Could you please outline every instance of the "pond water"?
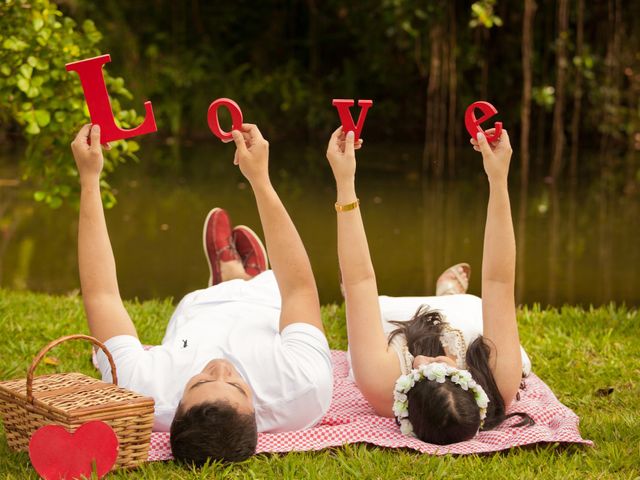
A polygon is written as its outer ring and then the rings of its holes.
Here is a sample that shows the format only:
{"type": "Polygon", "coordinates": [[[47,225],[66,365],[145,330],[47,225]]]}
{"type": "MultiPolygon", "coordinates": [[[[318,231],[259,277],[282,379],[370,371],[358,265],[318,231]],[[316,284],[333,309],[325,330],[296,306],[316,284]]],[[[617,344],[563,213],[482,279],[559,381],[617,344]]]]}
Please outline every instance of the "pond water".
{"type": "MultiPolygon", "coordinates": [[[[178,148],[143,146],[140,162],[122,166],[110,182],[118,192],[118,204],[106,214],[117,265],[121,292],[124,298],[173,297],[175,302],[191,290],[205,287],[209,272],[202,252],[202,221],[209,210],[217,205],[226,208],[235,224],[246,224],[262,233],[251,189],[231,161],[233,146],[216,144],[178,148]]],[[[480,294],[480,271],[488,186],[479,158],[461,151],[458,164],[464,167],[454,181],[423,181],[419,166],[421,147],[407,147],[400,153],[384,146],[367,145],[359,156],[358,191],[381,294],[396,295],[433,294],[437,276],[449,265],[466,260],[472,267],[470,293],[480,294]]],[[[588,182],[582,180],[572,193],[566,183],[556,188],[534,180],[524,201],[516,187],[511,189],[512,209],[518,244],[517,301],[524,304],[602,304],[612,301],[640,305],[640,251],[638,247],[640,208],[637,196],[607,189],[600,177],[588,182]]],[[[79,288],[76,253],[77,213],[70,205],[54,210],[30,200],[19,182],[10,181],[19,177],[14,154],[0,156],[0,287],[66,294],[79,288]]],[[[270,167],[272,180],[298,228],[309,253],[323,303],[340,301],[333,181],[321,146],[302,154],[272,145],[270,167]]],[[[519,182],[515,170],[510,177],[512,186],[519,182]]]]}

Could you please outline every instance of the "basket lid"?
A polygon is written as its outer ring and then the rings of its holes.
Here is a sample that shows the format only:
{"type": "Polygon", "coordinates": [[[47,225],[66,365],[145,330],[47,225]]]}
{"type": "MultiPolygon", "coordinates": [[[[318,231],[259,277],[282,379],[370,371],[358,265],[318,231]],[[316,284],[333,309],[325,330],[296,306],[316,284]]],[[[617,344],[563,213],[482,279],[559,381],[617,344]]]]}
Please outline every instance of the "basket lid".
{"type": "Polygon", "coordinates": [[[73,372],[38,376],[33,378],[33,404],[29,403],[27,397],[27,382],[25,378],[0,382],[0,396],[3,400],[23,404],[25,408],[47,413],[68,421],[80,420],[93,418],[97,415],[112,414],[116,416],[137,410],[146,411],[153,408],[154,403],[153,399],[115,385],[103,382],[95,378],[79,373],[73,372]]]}

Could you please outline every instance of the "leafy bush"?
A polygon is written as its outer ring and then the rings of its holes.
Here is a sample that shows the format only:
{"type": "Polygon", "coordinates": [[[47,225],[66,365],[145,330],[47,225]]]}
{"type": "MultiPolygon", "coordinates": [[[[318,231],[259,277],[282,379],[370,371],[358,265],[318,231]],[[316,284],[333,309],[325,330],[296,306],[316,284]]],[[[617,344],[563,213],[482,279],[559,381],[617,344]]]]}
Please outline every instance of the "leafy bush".
{"type": "MultiPolygon", "coordinates": [[[[48,0],[5,0],[0,3],[0,123],[15,124],[21,131],[28,143],[22,163],[23,180],[30,179],[34,198],[56,209],[66,198],[76,202],[78,189],[77,172],[68,146],[79,127],[90,120],[78,74],[65,71],[65,63],[100,55],[97,45],[103,37],[91,20],[85,20],[79,28],[75,21],[66,17],[48,0]]],[[[116,202],[105,178],[120,164],[129,159],[136,159],[135,154],[139,147],[135,141],[115,142],[111,151],[105,153],[105,164],[102,182],[104,203],[108,208],[116,202]]],[[[110,77],[105,71],[105,78],[116,120],[122,127],[128,128],[138,124],[141,120],[134,110],[123,109],[119,99],[131,99],[132,95],[125,87],[123,79],[110,77]]]]}

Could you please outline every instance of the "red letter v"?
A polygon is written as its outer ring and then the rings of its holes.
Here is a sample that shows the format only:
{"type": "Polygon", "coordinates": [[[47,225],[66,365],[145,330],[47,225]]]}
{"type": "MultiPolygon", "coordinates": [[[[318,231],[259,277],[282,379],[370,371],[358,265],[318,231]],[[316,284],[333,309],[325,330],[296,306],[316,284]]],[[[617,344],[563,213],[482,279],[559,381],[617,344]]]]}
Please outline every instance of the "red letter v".
{"type": "Polygon", "coordinates": [[[368,110],[373,104],[372,100],[358,100],[358,106],[362,107],[358,120],[357,125],[355,125],[350,112],[350,107],[354,105],[354,100],[340,99],[334,99],[332,103],[337,109],[342,125],[343,130],[345,133],[349,131],[354,131],[355,136],[354,141],[357,142],[360,136],[368,110]]]}
{"type": "Polygon", "coordinates": [[[101,144],[113,141],[128,138],[157,131],[151,102],[147,101],[144,105],[146,114],[144,122],[139,126],[133,129],[122,129],[116,125],[102,71],[102,65],[111,61],[109,54],[66,64],[66,71],[76,71],[79,75],[84,92],[92,123],[101,125],[101,144]]]}

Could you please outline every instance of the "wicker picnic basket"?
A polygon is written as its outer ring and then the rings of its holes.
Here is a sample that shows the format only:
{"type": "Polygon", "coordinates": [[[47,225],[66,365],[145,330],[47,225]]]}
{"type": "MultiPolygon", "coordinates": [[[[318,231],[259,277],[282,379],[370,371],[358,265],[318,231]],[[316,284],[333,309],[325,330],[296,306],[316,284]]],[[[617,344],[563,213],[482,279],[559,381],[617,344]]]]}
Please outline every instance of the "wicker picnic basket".
{"type": "Polygon", "coordinates": [[[28,371],[27,378],[0,382],[0,411],[9,447],[17,451],[27,451],[31,436],[40,427],[50,424],[61,425],[71,432],[90,420],[100,420],[110,425],[119,439],[119,455],[114,468],[136,466],[147,460],[151,432],[153,423],[154,403],[152,399],[117,386],[117,374],[115,364],[105,345],[94,338],[86,335],[70,335],[54,340],[42,349],[34,359],[28,371]],[[79,373],[68,373],[34,376],[35,369],[48,351],[59,344],[72,339],[89,340],[106,354],[111,367],[113,385],[79,373]]]}

